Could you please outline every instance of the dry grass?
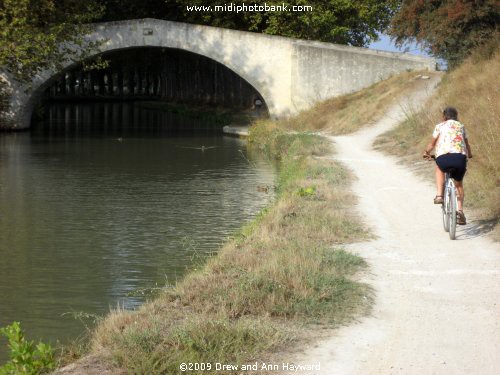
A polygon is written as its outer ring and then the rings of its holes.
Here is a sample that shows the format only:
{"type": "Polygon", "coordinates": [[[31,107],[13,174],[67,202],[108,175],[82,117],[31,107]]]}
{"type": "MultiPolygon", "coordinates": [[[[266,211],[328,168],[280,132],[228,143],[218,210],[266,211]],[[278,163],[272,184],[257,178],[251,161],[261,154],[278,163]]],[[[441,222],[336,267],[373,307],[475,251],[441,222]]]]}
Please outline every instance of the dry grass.
{"type": "Polygon", "coordinates": [[[335,98],[330,99],[317,104],[311,109],[301,112],[295,117],[281,121],[285,128],[301,131],[308,130],[323,130],[335,135],[351,133],[365,126],[372,124],[381,118],[395,99],[406,93],[411,91],[419,81],[414,78],[421,74],[430,75],[436,73],[422,72],[407,72],[393,76],[388,79],[375,84],[361,91],[335,98]]]}
{"type": "Polygon", "coordinates": [[[497,220],[500,215],[500,153],[497,148],[500,143],[500,88],[498,84],[498,74],[500,70],[500,51],[497,47],[496,52],[487,58],[479,59],[474,55],[454,70],[448,73],[443,79],[438,91],[429,101],[422,111],[409,114],[407,120],[401,124],[395,129],[384,135],[377,141],[377,145],[388,152],[405,157],[414,162],[420,158],[422,152],[429,141],[434,125],[441,121],[441,111],[446,106],[451,105],[457,108],[459,112],[459,120],[465,124],[472,150],[473,156],[468,166],[468,171],[465,179],[466,195],[465,207],[477,209],[482,219],[497,220]]]}

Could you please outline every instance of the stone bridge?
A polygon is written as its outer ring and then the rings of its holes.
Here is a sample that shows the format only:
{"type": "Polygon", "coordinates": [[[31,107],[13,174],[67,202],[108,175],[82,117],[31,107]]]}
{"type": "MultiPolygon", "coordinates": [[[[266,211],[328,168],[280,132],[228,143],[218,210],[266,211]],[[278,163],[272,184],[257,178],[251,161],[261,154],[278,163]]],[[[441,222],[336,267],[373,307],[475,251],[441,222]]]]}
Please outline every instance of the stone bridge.
{"type": "MultiPolygon", "coordinates": [[[[222,64],[243,78],[258,91],[264,100],[272,117],[289,116],[322,100],[361,89],[388,77],[392,74],[408,70],[435,69],[436,60],[402,53],[392,53],[320,42],[301,40],[283,37],[197,25],[152,19],[133,20],[96,24],[93,32],[85,37],[90,41],[103,41],[95,54],[140,47],[157,47],[184,50],[207,57],[222,64]]],[[[44,90],[52,84],[63,71],[45,71],[36,76],[29,88],[24,87],[4,74],[8,81],[12,92],[11,100],[10,127],[16,129],[29,128],[33,109],[41,97],[44,90]]],[[[69,64],[64,69],[69,69],[77,63],[69,64]]]]}

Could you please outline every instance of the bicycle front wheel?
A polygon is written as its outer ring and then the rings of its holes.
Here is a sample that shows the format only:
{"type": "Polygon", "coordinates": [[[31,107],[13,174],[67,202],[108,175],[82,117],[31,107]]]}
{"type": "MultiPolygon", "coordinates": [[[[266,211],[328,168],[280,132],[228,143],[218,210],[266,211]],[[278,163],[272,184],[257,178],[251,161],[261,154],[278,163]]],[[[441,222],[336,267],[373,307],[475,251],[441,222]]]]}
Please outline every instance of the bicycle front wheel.
{"type": "Polygon", "coordinates": [[[456,236],[456,231],[457,209],[456,190],[452,183],[454,182],[450,182],[451,185],[448,190],[449,190],[449,236],[451,240],[455,240],[456,236]]]}
{"type": "Polygon", "coordinates": [[[445,193],[443,198],[442,209],[442,213],[443,227],[445,232],[449,232],[449,222],[450,224],[449,215],[449,195],[447,189],[445,189],[445,193]]]}

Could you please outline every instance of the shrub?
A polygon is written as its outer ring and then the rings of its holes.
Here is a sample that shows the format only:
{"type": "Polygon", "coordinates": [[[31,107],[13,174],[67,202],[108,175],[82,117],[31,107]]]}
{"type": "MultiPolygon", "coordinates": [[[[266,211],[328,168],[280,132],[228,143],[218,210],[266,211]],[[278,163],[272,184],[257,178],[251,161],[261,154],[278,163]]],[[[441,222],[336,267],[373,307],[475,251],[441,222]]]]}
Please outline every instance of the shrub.
{"type": "Polygon", "coordinates": [[[10,325],[0,329],[0,334],[6,336],[8,340],[8,345],[10,352],[10,360],[0,368],[0,375],[9,375],[18,374],[33,375],[47,372],[55,368],[55,363],[53,351],[50,345],[40,342],[35,345],[35,343],[26,339],[19,322],[15,322],[10,325]]]}

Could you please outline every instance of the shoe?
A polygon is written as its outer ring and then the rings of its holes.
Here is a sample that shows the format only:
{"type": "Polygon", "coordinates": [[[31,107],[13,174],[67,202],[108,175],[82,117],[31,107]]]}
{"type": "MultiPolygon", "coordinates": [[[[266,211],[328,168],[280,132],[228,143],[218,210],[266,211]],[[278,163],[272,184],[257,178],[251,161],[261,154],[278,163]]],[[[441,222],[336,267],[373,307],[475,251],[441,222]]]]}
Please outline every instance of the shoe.
{"type": "Polygon", "coordinates": [[[443,196],[436,195],[434,199],[434,204],[442,204],[444,202],[443,197],[443,196]]]}
{"type": "Polygon", "coordinates": [[[457,211],[457,224],[460,225],[466,225],[466,218],[463,212],[464,211],[457,211]]]}

